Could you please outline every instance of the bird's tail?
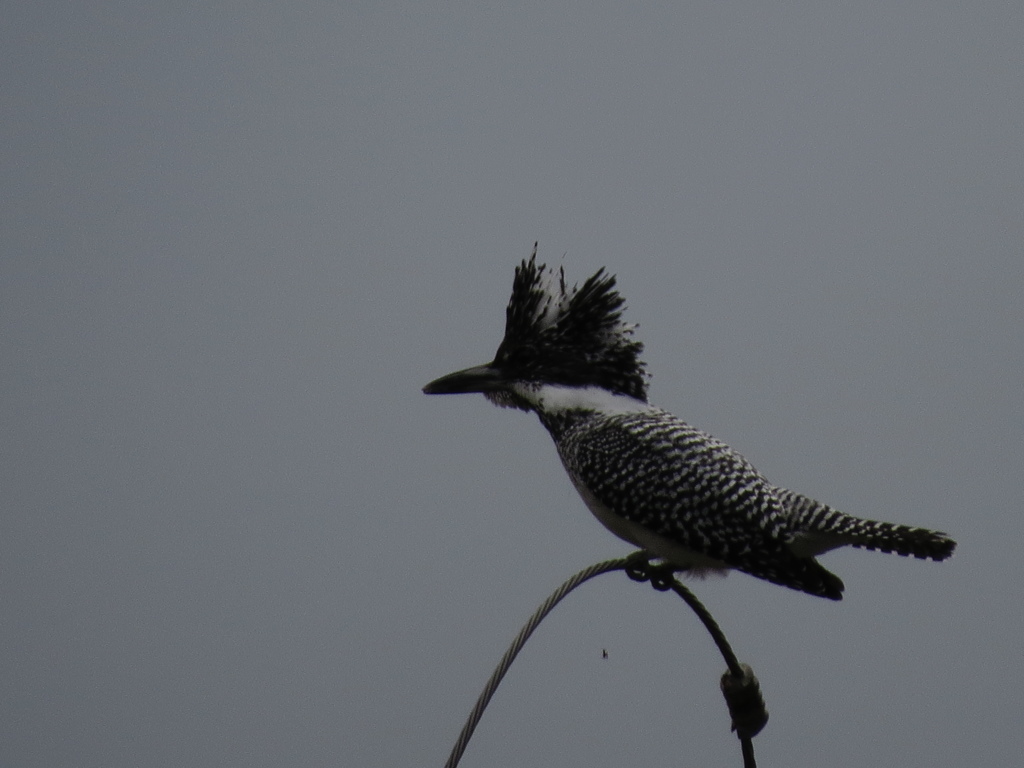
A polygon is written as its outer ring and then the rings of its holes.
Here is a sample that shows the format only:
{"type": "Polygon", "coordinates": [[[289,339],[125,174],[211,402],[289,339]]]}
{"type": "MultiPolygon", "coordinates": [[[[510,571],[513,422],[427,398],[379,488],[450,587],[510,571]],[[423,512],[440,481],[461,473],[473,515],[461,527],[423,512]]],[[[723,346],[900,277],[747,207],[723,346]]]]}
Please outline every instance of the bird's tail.
{"type": "Polygon", "coordinates": [[[845,545],[925,559],[941,561],[951,556],[957,544],[948,534],[927,529],[858,518],[839,511],[817,501],[785,489],[776,489],[779,499],[790,515],[798,532],[791,546],[792,551],[804,556],[811,556],[845,545]]]}
{"type": "Polygon", "coordinates": [[[745,564],[742,570],[759,578],[816,596],[838,601],[842,599],[842,595],[845,587],[841,579],[829,571],[811,557],[798,557],[789,555],[769,564],[745,564]]]}

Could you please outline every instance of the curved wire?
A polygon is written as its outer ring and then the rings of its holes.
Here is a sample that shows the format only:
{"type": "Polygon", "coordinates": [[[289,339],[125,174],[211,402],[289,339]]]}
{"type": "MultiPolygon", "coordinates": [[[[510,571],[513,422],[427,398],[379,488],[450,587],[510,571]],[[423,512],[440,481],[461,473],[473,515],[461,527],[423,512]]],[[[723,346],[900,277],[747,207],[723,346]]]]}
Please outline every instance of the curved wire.
{"type": "Polygon", "coordinates": [[[507,650],[485,686],[472,710],[458,738],[446,763],[444,768],[456,768],[477,725],[492,696],[514,660],[530,636],[539,624],[566,595],[582,583],[600,574],[625,568],[630,558],[620,558],[602,562],[591,566],[579,572],[566,581],[547,598],[523,627],[507,650]]]}
{"type": "Polygon", "coordinates": [[[722,677],[721,687],[732,717],[733,728],[740,740],[745,768],[757,768],[751,739],[762,729],[768,718],[756,679],[749,666],[740,664],[720,627],[703,604],[683,585],[676,580],[670,567],[652,565],[647,552],[639,551],[627,557],[600,562],[577,573],[565,582],[546,599],[522,628],[505,653],[478,698],[445,764],[445,768],[456,768],[483,713],[512,663],[539,624],[568,593],[589,579],[610,571],[623,570],[635,581],[650,581],[655,590],[666,591],[670,589],[680,596],[695,613],[711,635],[726,662],[728,670],[722,677]]]}

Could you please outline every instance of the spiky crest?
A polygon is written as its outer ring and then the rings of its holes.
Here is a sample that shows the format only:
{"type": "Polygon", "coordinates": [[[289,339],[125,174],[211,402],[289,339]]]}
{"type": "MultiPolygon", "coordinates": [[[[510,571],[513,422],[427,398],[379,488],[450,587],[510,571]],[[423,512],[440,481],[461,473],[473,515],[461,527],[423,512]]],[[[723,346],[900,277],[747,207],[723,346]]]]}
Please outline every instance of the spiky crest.
{"type": "Polygon", "coordinates": [[[578,287],[567,288],[563,268],[556,273],[545,265],[536,263],[536,244],[533,254],[516,268],[512,294],[507,308],[505,335],[493,363],[521,380],[577,386],[596,386],[646,402],[648,375],[640,356],[644,345],[633,338],[634,326],[622,322],[623,297],[615,289],[616,279],[602,268],[578,287]]]}

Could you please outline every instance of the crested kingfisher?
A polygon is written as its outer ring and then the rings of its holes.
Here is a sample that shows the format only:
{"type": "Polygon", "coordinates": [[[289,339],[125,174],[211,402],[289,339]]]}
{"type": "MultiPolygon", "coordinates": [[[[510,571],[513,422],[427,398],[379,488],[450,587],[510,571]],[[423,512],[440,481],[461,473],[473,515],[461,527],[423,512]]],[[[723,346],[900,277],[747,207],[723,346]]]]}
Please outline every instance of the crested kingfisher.
{"type": "Polygon", "coordinates": [[[608,530],[676,570],[699,574],[737,569],[770,582],[833,600],[841,600],[844,583],[815,559],[817,555],[845,545],[941,561],[952,555],[956,543],[943,532],[857,518],[793,491],[773,485],[745,459],[727,445],[647,402],[648,373],[640,356],[644,346],[634,338],[634,326],[622,321],[623,299],[616,289],[615,277],[601,269],[579,286],[567,287],[563,268],[555,271],[536,261],[536,245],[532,256],[516,268],[503,339],[491,363],[453,372],[424,386],[425,394],[481,393],[494,404],[534,412],[551,435],[565,469],[587,507],[608,530]]]}

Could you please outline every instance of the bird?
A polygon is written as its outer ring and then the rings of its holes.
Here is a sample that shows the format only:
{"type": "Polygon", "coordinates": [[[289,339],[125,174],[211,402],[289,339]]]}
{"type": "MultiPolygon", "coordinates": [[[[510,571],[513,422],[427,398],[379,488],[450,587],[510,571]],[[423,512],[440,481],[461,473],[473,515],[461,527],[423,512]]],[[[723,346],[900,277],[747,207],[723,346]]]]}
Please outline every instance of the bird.
{"type": "Polygon", "coordinates": [[[481,393],[495,405],[534,413],[553,438],[558,456],[585,505],[608,530],[673,571],[701,577],[736,570],[781,586],[832,600],[842,600],[844,582],[819,563],[816,557],[837,547],[848,546],[941,561],[951,556],[957,543],[943,532],[856,517],[801,494],[772,484],[741,455],[721,441],[648,402],[649,373],[642,358],[643,344],[635,338],[636,326],[623,321],[624,300],[616,287],[616,278],[603,267],[581,284],[567,285],[563,266],[557,271],[538,261],[536,243],[531,256],[516,267],[503,338],[492,361],[445,375],[422,387],[426,395],[481,393]]]}

